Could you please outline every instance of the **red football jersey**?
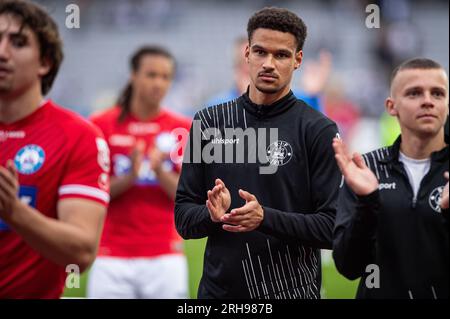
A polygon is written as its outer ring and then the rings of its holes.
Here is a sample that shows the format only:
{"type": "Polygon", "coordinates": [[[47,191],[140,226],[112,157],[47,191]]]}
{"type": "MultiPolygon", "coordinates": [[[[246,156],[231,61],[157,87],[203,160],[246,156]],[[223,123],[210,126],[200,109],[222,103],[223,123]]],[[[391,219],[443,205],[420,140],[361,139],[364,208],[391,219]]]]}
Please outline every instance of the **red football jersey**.
{"type": "MultiPolygon", "coordinates": [[[[66,198],[81,198],[95,201],[107,205],[109,201],[109,153],[107,145],[100,130],[79,116],[48,101],[30,115],[12,124],[0,124],[0,164],[5,166],[8,159],[13,159],[18,172],[20,188],[19,198],[49,218],[57,218],[57,201],[66,198]]],[[[66,276],[66,269],[45,258],[32,248],[12,229],[4,222],[0,220],[0,298],[59,298],[63,290],[66,276]]]]}
{"type": "Polygon", "coordinates": [[[110,149],[112,167],[111,172],[112,176],[120,176],[129,172],[131,165],[129,156],[138,140],[145,142],[144,158],[140,169],[138,178],[130,189],[112,200],[109,207],[99,251],[99,256],[109,256],[129,258],[136,257],[147,257],[180,252],[181,239],[176,231],[174,221],[174,201],[170,199],[161,187],[150,166],[148,153],[155,145],[163,152],[172,153],[172,156],[163,163],[163,169],[179,172],[181,168],[181,150],[183,141],[180,137],[184,131],[187,136],[191,121],[181,116],[164,109],[155,117],[146,121],[141,121],[129,114],[122,122],[118,121],[121,110],[118,106],[107,110],[93,117],[92,121],[100,127],[104,134],[110,149]]]}

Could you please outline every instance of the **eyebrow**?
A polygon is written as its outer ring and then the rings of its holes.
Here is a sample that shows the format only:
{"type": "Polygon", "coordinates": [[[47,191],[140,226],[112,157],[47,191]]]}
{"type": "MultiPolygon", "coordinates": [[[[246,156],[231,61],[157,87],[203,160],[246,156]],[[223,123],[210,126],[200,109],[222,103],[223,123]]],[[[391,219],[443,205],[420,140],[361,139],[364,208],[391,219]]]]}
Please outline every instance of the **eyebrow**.
{"type": "MultiPolygon", "coordinates": [[[[409,87],[405,88],[405,91],[416,90],[423,90],[423,87],[421,86],[411,86],[413,87],[409,87]]],[[[435,89],[446,90],[446,88],[441,86],[432,86],[431,89],[435,89]]]]}
{"type": "Polygon", "coordinates": [[[420,86],[414,86],[410,87],[406,87],[405,90],[406,91],[418,90],[422,90],[424,89],[420,86]]]}
{"type": "Polygon", "coordinates": [[[28,35],[24,32],[23,31],[15,32],[4,32],[0,31],[0,37],[4,36],[5,34],[6,33],[7,36],[14,37],[23,37],[28,38],[28,35]]]}
{"type": "MultiPolygon", "coordinates": [[[[425,89],[421,86],[412,86],[414,87],[409,87],[405,88],[404,93],[408,93],[417,90],[422,91],[425,89]]],[[[434,86],[429,89],[431,90],[437,90],[441,91],[446,94],[447,94],[447,89],[444,87],[438,86],[434,86]]]]}
{"type": "Polygon", "coordinates": [[[255,44],[256,45],[252,45],[251,47],[252,51],[254,49],[267,50],[265,48],[259,45],[255,44]]]}
{"type": "MultiPolygon", "coordinates": [[[[252,50],[261,50],[268,51],[267,49],[259,45],[256,44],[251,47],[252,50]]],[[[292,54],[292,52],[286,49],[279,49],[275,51],[278,53],[282,53],[290,55],[292,54]]]]}
{"type": "Polygon", "coordinates": [[[292,55],[292,52],[288,50],[284,49],[279,49],[281,50],[277,50],[277,53],[282,53],[288,55],[292,55]]]}

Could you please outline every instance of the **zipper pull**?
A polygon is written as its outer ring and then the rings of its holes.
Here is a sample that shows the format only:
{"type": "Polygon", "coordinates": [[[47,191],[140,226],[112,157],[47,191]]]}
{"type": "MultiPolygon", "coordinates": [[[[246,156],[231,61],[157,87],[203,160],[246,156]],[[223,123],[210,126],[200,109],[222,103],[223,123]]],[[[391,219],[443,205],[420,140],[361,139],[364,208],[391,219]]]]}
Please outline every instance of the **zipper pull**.
{"type": "Polygon", "coordinates": [[[260,118],[262,114],[262,110],[261,107],[258,107],[257,112],[257,117],[260,118]]]}
{"type": "Polygon", "coordinates": [[[412,208],[415,209],[416,207],[417,202],[417,198],[415,197],[414,196],[412,203],[412,208]]]}

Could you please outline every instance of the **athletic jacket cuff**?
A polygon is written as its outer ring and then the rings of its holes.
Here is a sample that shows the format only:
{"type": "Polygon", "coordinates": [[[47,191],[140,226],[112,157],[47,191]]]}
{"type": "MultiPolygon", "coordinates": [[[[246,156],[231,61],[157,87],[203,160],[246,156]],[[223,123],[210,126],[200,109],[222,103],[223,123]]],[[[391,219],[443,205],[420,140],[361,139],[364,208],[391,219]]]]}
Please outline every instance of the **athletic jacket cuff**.
{"type": "Polygon", "coordinates": [[[377,214],[379,209],[380,203],[380,194],[378,189],[368,195],[364,196],[357,196],[358,200],[356,207],[355,223],[359,225],[358,229],[362,232],[367,234],[375,231],[377,219],[377,214]]]}
{"type": "Polygon", "coordinates": [[[357,195],[358,200],[361,204],[368,205],[372,205],[376,203],[379,203],[379,196],[380,194],[378,189],[369,194],[361,196],[357,195]]]}
{"type": "Polygon", "coordinates": [[[255,229],[264,232],[270,229],[270,225],[273,223],[271,221],[273,217],[272,217],[274,213],[272,209],[268,207],[261,206],[263,210],[263,219],[261,223],[257,229],[255,229]]]}

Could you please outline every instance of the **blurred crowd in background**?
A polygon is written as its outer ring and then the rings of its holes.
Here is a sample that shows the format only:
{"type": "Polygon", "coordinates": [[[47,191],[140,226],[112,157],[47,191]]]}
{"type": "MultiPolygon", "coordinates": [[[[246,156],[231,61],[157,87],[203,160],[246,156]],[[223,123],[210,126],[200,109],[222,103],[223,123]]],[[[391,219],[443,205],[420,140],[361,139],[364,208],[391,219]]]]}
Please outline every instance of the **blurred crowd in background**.
{"type": "Polygon", "coordinates": [[[279,6],[292,10],[303,18],[309,28],[304,51],[304,65],[296,73],[292,87],[302,91],[312,91],[319,96],[322,111],[338,124],[342,134],[352,149],[364,152],[391,143],[398,133],[395,122],[384,113],[384,101],[388,94],[389,78],[392,69],[402,61],[412,57],[423,56],[436,60],[449,70],[449,24],[448,1],[402,0],[323,0],[319,1],[307,0],[278,1],[258,0],[247,1],[231,0],[71,0],[41,0],[36,2],[44,5],[58,22],[64,42],[65,58],[57,81],[49,97],[57,102],[86,116],[96,111],[112,105],[128,79],[128,60],[133,51],[145,44],[156,44],[168,48],[177,59],[177,71],[172,88],[164,103],[168,108],[190,116],[213,100],[215,96],[233,87],[234,79],[240,65],[236,61],[235,43],[238,38],[245,36],[248,17],[255,11],[265,6],[279,6]],[[73,3],[80,7],[80,28],[70,29],[66,27],[66,6],[73,3]],[[375,3],[380,9],[380,28],[367,28],[366,23],[366,6],[375,3]]]}

